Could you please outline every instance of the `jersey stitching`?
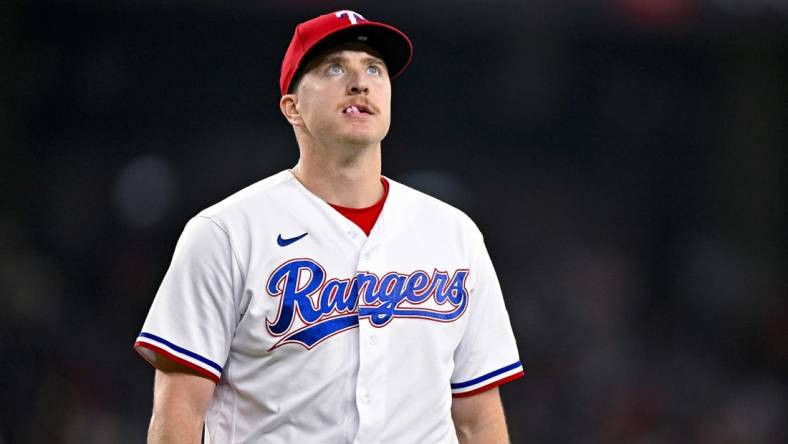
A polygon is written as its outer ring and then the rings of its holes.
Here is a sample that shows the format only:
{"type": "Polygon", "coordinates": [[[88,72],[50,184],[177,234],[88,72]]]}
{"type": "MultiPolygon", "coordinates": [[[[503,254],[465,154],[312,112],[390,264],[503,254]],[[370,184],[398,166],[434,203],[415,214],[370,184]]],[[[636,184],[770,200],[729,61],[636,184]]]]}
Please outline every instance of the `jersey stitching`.
{"type": "MultiPolygon", "coordinates": [[[[207,219],[219,228],[225,235],[232,254],[231,259],[237,263],[241,271],[243,282],[241,282],[241,287],[244,286],[247,279],[246,273],[237,253],[234,248],[228,232],[216,221],[211,216],[201,215],[196,216],[197,217],[207,219]]],[[[237,301],[235,301],[235,294],[233,294],[233,308],[236,327],[239,321],[238,306],[237,301]]],[[[233,291],[236,292],[234,278],[234,274],[231,268],[230,272],[233,283],[233,291]]],[[[233,333],[233,339],[235,334],[233,333]]]]}
{"type": "MultiPolygon", "coordinates": [[[[248,275],[233,245],[229,234],[226,229],[210,216],[203,215],[199,215],[195,217],[207,219],[217,227],[224,233],[231,251],[233,260],[235,260],[239,267],[243,278],[242,286],[244,286],[248,275]]],[[[231,429],[230,443],[234,443],[237,425],[237,395],[234,389],[230,389],[230,394],[232,398],[231,401],[233,407],[230,419],[231,429]]],[[[233,387],[229,383],[231,379],[229,373],[226,372],[222,372],[225,379],[228,383],[228,387],[233,387]]],[[[236,324],[239,321],[237,307],[236,303],[233,303],[233,308],[236,320],[236,324]]],[[[231,269],[231,271],[231,277],[233,274],[231,269]]]]}
{"type": "MultiPolygon", "coordinates": [[[[479,305],[486,302],[477,300],[482,296],[478,293],[479,282],[477,279],[480,275],[479,269],[484,249],[483,237],[478,230],[473,230],[468,234],[472,237],[476,237],[468,252],[469,269],[469,279],[467,317],[463,329],[460,341],[454,351],[455,357],[458,349],[464,346],[468,346],[473,343],[480,331],[471,327],[476,323],[477,314],[480,310],[479,305]],[[473,235],[478,234],[478,237],[473,235]]],[[[465,368],[458,368],[455,360],[455,366],[452,373],[467,370],[467,363],[465,368]]],[[[450,390],[454,389],[450,380],[450,390]]],[[[460,211],[461,214],[465,214],[460,211]]]]}
{"type": "Polygon", "coordinates": [[[236,418],[237,420],[238,402],[238,397],[236,391],[231,389],[232,400],[231,429],[232,431],[230,437],[230,442],[231,444],[236,442],[237,423],[236,418]]]}
{"type": "Polygon", "coordinates": [[[242,277],[244,281],[242,284],[244,284],[247,279],[247,273],[233,245],[229,234],[226,229],[219,224],[212,216],[203,215],[199,215],[195,217],[205,218],[209,220],[221,230],[225,235],[227,239],[228,243],[234,259],[238,264],[240,268],[242,273],[242,277]]]}

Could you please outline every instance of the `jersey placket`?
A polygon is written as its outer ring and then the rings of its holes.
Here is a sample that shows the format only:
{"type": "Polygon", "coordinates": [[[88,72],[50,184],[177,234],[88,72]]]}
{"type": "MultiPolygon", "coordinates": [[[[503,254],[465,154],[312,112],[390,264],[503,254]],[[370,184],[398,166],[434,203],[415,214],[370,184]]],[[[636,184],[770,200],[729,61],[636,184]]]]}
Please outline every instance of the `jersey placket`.
{"type": "MultiPolygon", "coordinates": [[[[386,393],[384,391],[388,378],[385,351],[388,347],[385,327],[375,327],[366,319],[360,319],[357,327],[358,340],[358,372],[356,376],[356,390],[355,399],[358,418],[358,429],[353,442],[359,444],[372,444],[380,442],[381,431],[384,427],[386,393]]],[[[330,218],[343,230],[348,240],[358,253],[355,258],[346,258],[355,261],[355,272],[373,272],[380,278],[385,271],[385,258],[380,254],[382,250],[381,246],[384,233],[386,215],[392,204],[392,192],[369,236],[364,233],[360,228],[329,205],[312,194],[301,185],[302,191],[330,214],[330,218]]],[[[358,303],[359,307],[365,304],[364,295],[359,293],[358,303]]]]}
{"type": "MultiPolygon", "coordinates": [[[[359,418],[359,429],[354,443],[367,444],[379,443],[381,435],[380,431],[384,428],[386,388],[388,378],[386,362],[387,337],[385,327],[375,327],[366,318],[359,318],[359,361],[356,390],[356,402],[359,418]]],[[[381,270],[385,269],[385,258],[380,256],[380,241],[382,234],[383,214],[381,214],[374,228],[360,250],[356,272],[367,272],[374,273],[382,279],[381,270]]],[[[364,294],[359,294],[359,307],[365,305],[364,294]]]]}

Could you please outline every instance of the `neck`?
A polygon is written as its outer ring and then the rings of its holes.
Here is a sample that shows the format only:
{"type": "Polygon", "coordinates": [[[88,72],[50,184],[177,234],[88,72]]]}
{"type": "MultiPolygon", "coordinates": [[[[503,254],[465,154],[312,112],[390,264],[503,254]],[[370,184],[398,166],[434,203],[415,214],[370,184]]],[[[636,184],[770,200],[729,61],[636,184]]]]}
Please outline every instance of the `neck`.
{"type": "Polygon", "coordinates": [[[319,147],[309,144],[299,143],[300,157],[298,164],[292,169],[292,173],[309,191],[328,203],[353,208],[363,208],[375,204],[383,194],[383,188],[380,180],[381,172],[381,151],[380,144],[362,147],[319,147]]]}

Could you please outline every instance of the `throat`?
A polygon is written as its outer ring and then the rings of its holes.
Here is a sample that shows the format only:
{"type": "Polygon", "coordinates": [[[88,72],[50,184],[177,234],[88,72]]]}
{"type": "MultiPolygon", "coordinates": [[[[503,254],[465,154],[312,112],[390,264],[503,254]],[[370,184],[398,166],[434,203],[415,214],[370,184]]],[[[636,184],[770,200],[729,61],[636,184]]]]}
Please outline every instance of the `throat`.
{"type": "Polygon", "coordinates": [[[315,162],[314,158],[307,160],[302,156],[297,165],[291,170],[294,176],[311,192],[325,202],[348,208],[364,208],[375,204],[385,192],[380,181],[381,173],[379,160],[369,159],[365,161],[342,164],[335,158],[328,162],[315,162]]]}

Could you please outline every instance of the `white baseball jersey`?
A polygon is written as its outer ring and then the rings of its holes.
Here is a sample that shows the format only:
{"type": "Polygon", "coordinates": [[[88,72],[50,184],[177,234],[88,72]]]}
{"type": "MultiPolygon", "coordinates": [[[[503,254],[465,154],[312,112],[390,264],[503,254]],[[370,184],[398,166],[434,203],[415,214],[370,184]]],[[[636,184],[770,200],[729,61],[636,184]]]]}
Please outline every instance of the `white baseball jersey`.
{"type": "Polygon", "coordinates": [[[188,222],[175,250],[173,259],[135,344],[136,350],[154,365],[160,354],[182,363],[218,382],[206,416],[206,441],[216,443],[458,443],[450,413],[452,397],[473,394],[524,374],[499,284],[479,230],[465,214],[444,203],[389,179],[389,194],[379,217],[368,238],[356,225],[308,190],[287,170],[252,185],[204,211],[188,222]]]}

